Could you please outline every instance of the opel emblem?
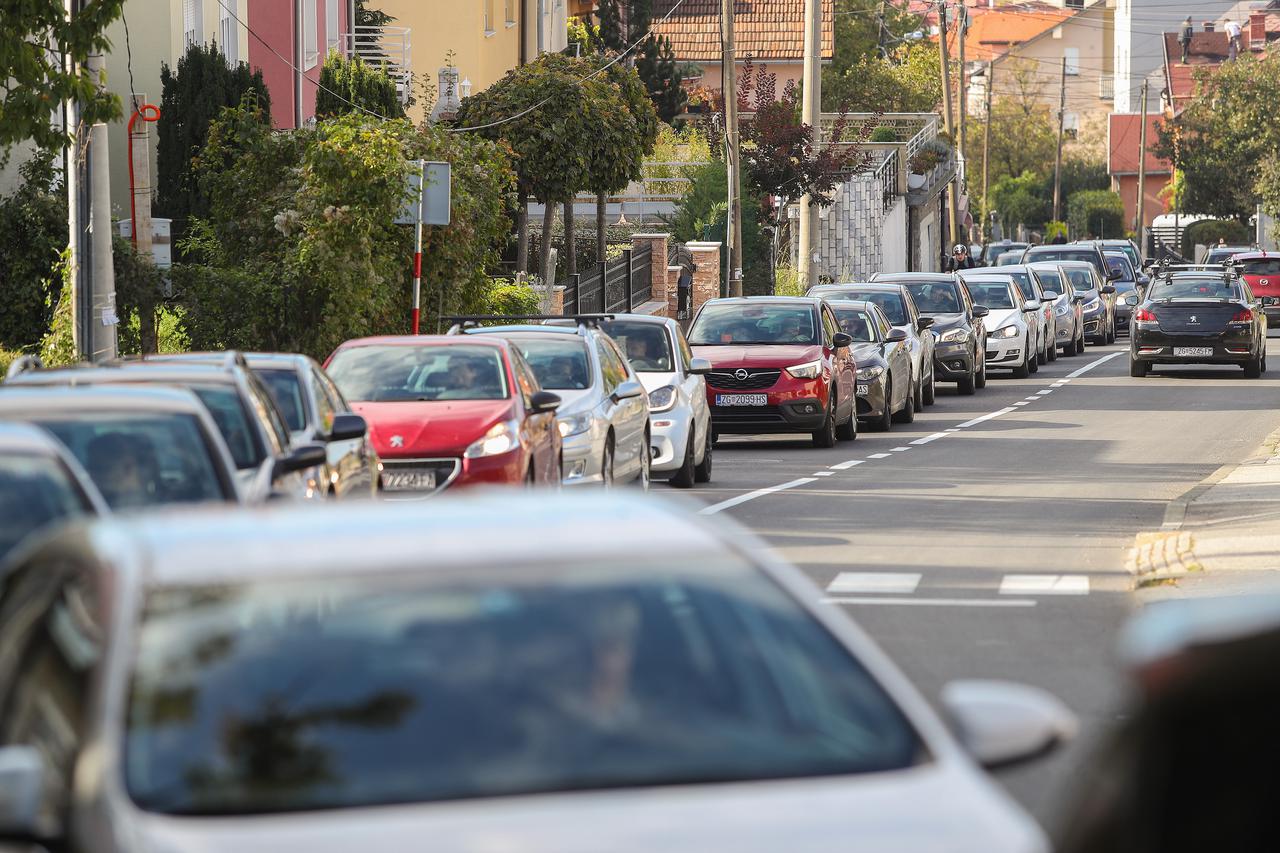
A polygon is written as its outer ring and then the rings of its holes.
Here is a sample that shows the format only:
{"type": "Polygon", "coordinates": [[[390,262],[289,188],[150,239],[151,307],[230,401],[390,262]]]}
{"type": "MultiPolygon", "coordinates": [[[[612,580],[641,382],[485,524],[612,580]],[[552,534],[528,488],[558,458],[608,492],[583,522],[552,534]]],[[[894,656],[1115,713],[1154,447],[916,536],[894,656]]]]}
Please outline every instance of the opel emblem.
{"type": "Polygon", "coordinates": [[[1189,322],[1192,323],[1198,323],[1198,317],[1195,315],[1191,315],[1189,318],[1189,322]]]}
{"type": "Polygon", "coordinates": [[[734,375],[737,380],[741,381],[745,381],[749,376],[749,372],[745,369],[740,368],[735,371],[734,375]]]}
{"type": "Polygon", "coordinates": [[[404,444],[404,438],[400,435],[393,435],[390,439],[390,446],[394,448],[402,448],[404,444]]]}
{"type": "Polygon", "coordinates": [[[1268,286],[1269,284],[1269,280],[1264,278],[1260,280],[1259,284],[1261,285],[1259,286],[1268,286]]]}

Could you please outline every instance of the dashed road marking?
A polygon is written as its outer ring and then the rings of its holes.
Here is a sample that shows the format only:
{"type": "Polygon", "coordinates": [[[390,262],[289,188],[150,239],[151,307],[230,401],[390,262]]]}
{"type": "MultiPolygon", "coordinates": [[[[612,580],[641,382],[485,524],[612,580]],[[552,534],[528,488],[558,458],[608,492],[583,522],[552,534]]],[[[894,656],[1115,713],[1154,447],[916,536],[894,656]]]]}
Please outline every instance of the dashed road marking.
{"type": "Polygon", "coordinates": [[[1090,590],[1089,578],[1085,575],[1068,575],[1017,574],[1003,576],[999,590],[1000,595],[1087,595],[1090,590]]]}
{"type": "Polygon", "coordinates": [[[959,425],[962,429],[971,427],[1017,410],[1012,407],[1007,407],[997,411],[984,415],[966,422],[959,425]]]}
{"type": "Polygon", "coordinates": [[[940,432],[909,442],[912,445],[924,445],[936,440],[947,437],[948,433],[946,432],[940,432]]]}
{"type": "Polygon", "coordinates": [[[1107,355],[1098,359],[1091,363],[1084,366],[1069,374],[1065,378],[1069,380],[1079,377],[1104,363],[1127,353],[1127,350],[1121,350],[1107,355]]]}
{"type": "Polygon", "coordinates": [[[834,595],[875,593],[905,595],[914,593],[922,578],[922,573],[852,572],[841,572],[827,587],[827,592],[834,595]]]}
{"type": "Polygon", "coordinates": [[[908,446],[900,446],[898,447],[891,448],[891,452],[896,453],[908,451],[912,448],[908,446]]]}
{"type": "Polygon", "coordinates": [[[705,507],[699,511],[699,514],[708,515],[717,513],[724,510],[756,499],[763,496],[816,482],[815,477],[802,478],[778,485],[755,490],[728,500],[705,507]]]}
{"type": "Polygon", "coordinates": [[[1046,390],[1041,390],[1035,393],[1038,396],[1045,396],[1049,394],[1053,393],[1053,389],[1044,389],[1046,390]]]}
{"type": "Polygon", "coordinates": [[[857,460],[850,460],[829,466],[833,470],[847,470],[853,467],[864,463],[864,460],[859,459],[857,460]]]}
{"type": "Polygon", "coordinates": [[[1012,404],[1015,406],[1025,406],[1029,405],[1029,401],[1024,400],[1022,401],[1018,401],[1012,404]]]}
{"type": "Polygon", "coordinates": [[[880,459],[889,458],[890,454],[888,453],[876,453],[868,456],[868,459],[880,459]]]}

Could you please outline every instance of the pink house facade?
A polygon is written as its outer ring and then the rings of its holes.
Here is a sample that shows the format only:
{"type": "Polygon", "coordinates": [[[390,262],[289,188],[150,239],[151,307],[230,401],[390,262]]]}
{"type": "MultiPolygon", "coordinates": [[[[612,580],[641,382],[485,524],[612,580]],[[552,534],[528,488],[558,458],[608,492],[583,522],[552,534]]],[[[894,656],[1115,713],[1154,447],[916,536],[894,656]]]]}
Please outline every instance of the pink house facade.
{"type": "Polygon", "coordinates": [[[304,125],[314,118],[318,79],[324,59],[331,50],[345,52],[346,34],[351,31],[351,0],[254,0],[249,4],[248,25],[254,35],[249,38],[249,63],[254,70],[260,70],[271,96],[271,113],[273,125],[278,128],[295,128],[299,97],[304,125]],[[293,65],[302,69],[301,92],[296,89],[297,77],[293,65]],[[300,31],[302,45],[297,44],[300,31]]]}

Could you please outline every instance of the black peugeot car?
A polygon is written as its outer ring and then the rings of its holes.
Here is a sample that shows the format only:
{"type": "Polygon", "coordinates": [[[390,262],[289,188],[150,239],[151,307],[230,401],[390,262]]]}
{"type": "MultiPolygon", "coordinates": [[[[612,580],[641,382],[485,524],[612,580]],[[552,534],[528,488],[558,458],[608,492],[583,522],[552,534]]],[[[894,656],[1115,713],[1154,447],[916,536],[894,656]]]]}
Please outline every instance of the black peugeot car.
{"type": "Polygon", "coordinates": [[[1142,301],[1138,302],[1136,294],[1130,294],[1132,313],[1130,363],[1130,376],[1143,377],[1156,364],[1231,364],[1243,366],[1247,378],[1257,378],[1266,368],[1266,342],[1267,322],[1260,303],[1243,280],[1231,271],[1202,270],[1169,271],[1155,278],[1142,301]]]}
{"type": "Polygon", "coordinates": [[[933,318],[934,323],[930,330],[935,334],[934,363],[938,381],[955,382],[960,394],[969,395],[986,385],[986,329],[982,320],[989,312],[987,307],[974,304],[967,287],[953,274],[909,272],[903,273],[876,274],[871,278],[875,282],[891,282],[905,285],[912,297],[920,315],[933,318]]]}

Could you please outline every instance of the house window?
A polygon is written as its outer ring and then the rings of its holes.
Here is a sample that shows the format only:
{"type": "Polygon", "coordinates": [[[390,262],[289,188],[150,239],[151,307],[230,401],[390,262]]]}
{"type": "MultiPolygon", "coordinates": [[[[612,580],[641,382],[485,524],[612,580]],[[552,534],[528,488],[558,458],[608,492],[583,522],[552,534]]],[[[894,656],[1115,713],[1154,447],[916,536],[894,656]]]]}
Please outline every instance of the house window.
{"type": "Polygon", "coordinates": [[[219,5],[219,44],[226,58],[228,66],[234,68],[238,63],[238,32],[235,19],[232,15],[232,11],[229,7],[234,0],[222,0],[219,5]]]}
{"type": "Polygon", "coordinates": [[[318,32],[319,22],[317,18],[317,0],[302,0],[302,20],[304,68],[309,69],[315,67],[319,60],[319,52],[318,48],[319,36],[318,32]]]}
{"type": "Polygon", "coordinates": [[[486,34],[492,34],[495,30],[494,0],[484,0],[484,30],[486,34]]]}
{"type": "Polygon", "coordinates": [[[1079,67],[1080,53],[1078,48],[1069,47],[1064,49],[1065,67],[1065,73],[1070,76],[1077,76],[1079,73],[1079,67]]]}
{"type": "Polygon", "coordinates": [[[509,25],[513,25],[516,23],[515,16],[515,0],[504,0],[505,4],[505,23],[509,25]]]}
{"type": "Polygon", "coordinates": [[[340,41],[339,26],[339,13],[338,0],[326,0],[325,32],[326,36],[326,52],[339,50],[340,41]]]}
{"type": "Polygon", "coordinates": [[[202,22],[202,0],[183,0],[184,30],[184,48],[194,44],[199,44],[203,42],[202,22]]]}

